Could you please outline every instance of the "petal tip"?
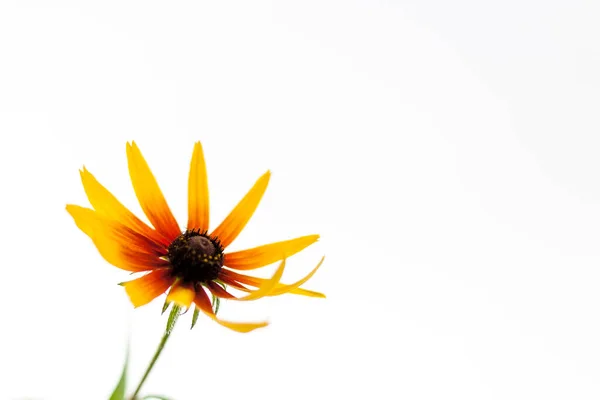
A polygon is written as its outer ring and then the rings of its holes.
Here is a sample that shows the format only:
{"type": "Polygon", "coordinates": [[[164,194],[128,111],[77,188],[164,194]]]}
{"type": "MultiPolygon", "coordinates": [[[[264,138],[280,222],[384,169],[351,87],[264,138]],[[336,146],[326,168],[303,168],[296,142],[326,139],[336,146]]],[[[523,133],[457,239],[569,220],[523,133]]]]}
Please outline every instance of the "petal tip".
{"type": "Polygon", "coordinates": [[[93,180],[93,177],[91,173],[87,169],[84,164],[80,170],[79,171],[81,180],[85,188],[85,182],[89,180],[91,177],[93,180]]]}
{"type": "Polygon", "coordinates": [[[83,207],[77,205],[71,204],[66,204],[65,208],[67,212],[69,212],[73,217],[73,213],[78,211],[75,210],[79,210],[83,208],[83,207]]]}
{"type": "Polygon", "coordinates": [[[255,323],[250,323],[245,326],[240,326],[243,324],[239,324],[241,325],[236,327],[226,326],[228,328],[240,333],[249,333],[261,328],[268,327],[266,326],[270,325],[270,321],[261,321],[263,322],[255,323]]]}

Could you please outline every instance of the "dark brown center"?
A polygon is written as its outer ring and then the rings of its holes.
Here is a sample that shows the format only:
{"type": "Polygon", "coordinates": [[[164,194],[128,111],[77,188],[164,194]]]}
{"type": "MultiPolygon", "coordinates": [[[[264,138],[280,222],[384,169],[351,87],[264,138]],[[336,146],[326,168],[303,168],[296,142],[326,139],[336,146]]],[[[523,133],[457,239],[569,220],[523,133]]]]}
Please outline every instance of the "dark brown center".
{"type": "Polygon", "coordinates": [[[172,267],[172,275],[186,283],[205,283],[213,280],[217,278],[223,264],[223,249],[218,239],[209,237],[206,232],[202,233],[193,230],[184,232],[171,243],[168,248],[168,257],[172,267]]]}
{"type": "Polygon", "coordinates": [[[211,256],[215,254],[215,247],[213,243],[207,237],[201,236],[194,236],[188,239],[188,244],[189,248],[193,251],[195,250],[199,253],[206,254],[211,256]]]}

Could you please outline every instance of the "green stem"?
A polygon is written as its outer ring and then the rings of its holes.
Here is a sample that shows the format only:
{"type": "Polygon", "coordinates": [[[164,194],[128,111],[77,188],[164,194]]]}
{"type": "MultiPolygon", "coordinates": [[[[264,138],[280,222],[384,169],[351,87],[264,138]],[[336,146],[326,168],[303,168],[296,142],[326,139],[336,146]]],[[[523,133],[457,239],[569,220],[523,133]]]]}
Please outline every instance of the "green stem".
{"type": "Polygon", "coordinates": [[[154,366],[160,355],[166,343],[172,332],[176,322],[180,314],[180,307],[176,305],[173,305],[167,324],[165,331],[157,348],[155,353],[148,366],[141,380],[132,396],[132,400],[135,400],[142,387],[154,366]]]}

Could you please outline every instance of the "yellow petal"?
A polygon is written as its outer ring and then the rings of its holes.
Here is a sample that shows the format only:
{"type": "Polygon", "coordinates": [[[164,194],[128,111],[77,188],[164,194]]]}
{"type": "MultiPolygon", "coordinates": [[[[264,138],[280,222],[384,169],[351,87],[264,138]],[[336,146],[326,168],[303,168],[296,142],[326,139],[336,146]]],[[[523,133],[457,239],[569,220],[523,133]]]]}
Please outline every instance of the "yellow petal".
{"type": "Polygon", "coordinates": [[[305,289],[301,288],[297,288],[289,292],[291,294],[303,295],[304,296],[318,298],[326,298],[326,295],[322,293],[305,289]]]}
{"type": "MultiPolygon", "coordinates": [[[[247,292],[252,292],[251,290],[246,288],[241,284],[257,287],[257,288],[262,286],[266,280],[263,278],[248,276],[223,268],[220,272],[219,279],[225,283],[237,289],[247,292]]],[[[291,285],[286,285],[279,282],[276,287],[268,296],[273,296],[285,293],[297,294],[311,297],[326,298],[324,294],[317,292],[299,288],[302,284],[309,280],[323,263],[325,257],[323,257],[317,266],[309,274],[299,281],[291,285]]]]}
{"type": "Polygon", "coordinates": [[[199,289],[194,300],[194,302],[196,305],[203,313],[216,322],[222,326],[237,332],[246,333],[254,330],[268,325],[268,322],[245,323],[241,323],[222,320],[217,317],[214,313],[212,306],[208,297],[204,289],[199,289]]]}
{"type": "Polygon", "coordinates": [[[85,167],[80,172],[82,183],[87,196],[93,208],[104,217],[118,221],[135,231],[151,239],[156,242],[165,245],[170,244],[156,232],[138,218],[121,203],[102,185],[96,179],[85,167]]]}
{"type": "Polygon", "coordinates": [[[322,257],[322,258],[318,264],[310,273],[300,280],[292,284],[288,285],[282,285],[278,287],[269,294],[269,296],[275,296],[291,292],[293,290],[298,289],[301,285],[305,283],[315,274],[322,264],[325,258],[326,257],[322,257]]]}
{"type": "Polygon", "coordinates": [[[224,248],[231,244],[243,229],[255,211],[266,189],[270,178],[270,172],[268,171],[262,176],[261,176],[250,190],[225,219],[213,232],[211,236],[218,237],[221,243],[224,248]]]}
{"type": "Polygon", "coordinates": [[[191,286],[178,283],[175,283],[172,287],[167,297],[166,302],[174,302],[179,305],[184,307],[189,308],[193,301],[195,296],[195,291],[191,286]]]}
{"type": "Polygon", "coordinates": [[[270,279],[266,280],[261,284],[257,290],[252,292],[248,295],[240,298],[236,298],[236,300],[243,301],[247,301],[256,300],[269,295],[275,290],[279,283],[283,274],[285,266],[285,259],[281,261],[280,265],[276,271],[270,279]]]}
{"type": "Polygon", "coordinates": [[[133,142],[127,145],[127,152],[129,172],[133,187],[139,202],[144,212],[154,227],[169,240],[175,239],[181,232],[159,187],[156,180],[144,158],[136,144],[133,142]]]}
{"type": "Polygon", "coordinates": [[[257,329],[265,327],[270,324],[266,321],[254,323],[245,323],[233,322],[219,319],[215,317],[209,315],[209,317],[222,326],[234,331],[241,333],[247,333],[257,329]]]}
{"type": "Polygon", "coordinates": [[[174,280],[169,274],[169,270],[165,268],[152,271],[146,275],[137,279],[120,284],[125,287],[125,290],[135,308],[147,304],[166,291],[170,287],[174,280]]]}
{"type": "Polygon", "coordinates": [[[108,239],[106,233],[106,229],[101,222],[94,211],[90,209],[74,205],[67,205],[66,210],[73,218],[78,228],[90,237],[103,258],[110,263],[120,268],[127,270],[137,271],[137,268],[127,268],[124,264],[122,257],[120,255],[118,244],[108,239]]]}
{"type": "Polygon", "coordinates": [[[93,210],[75,205],[67,205],[66,209],[73,218],[77,226],[86,234],[90,237],[101,255],[107,261],[117,267],[128,271],[137,272],[149,270],[167,265],[169,263],[159,258],[161,254],[156,253],[150,245],[144,241],[144,238],[137,235],[118,222],[105,219],[93,210]]]}
{"type": "MultiPolygon", "coordinates": [[[[325,294],[318,292],[301,288],[296,289],[292,290],[288,293],[293,294],[300,295],[308,297],[319,298],[326,298],[325,294]]],[[[223,279],[223,282],[241,291],[249,293],[254,292],[251,290],[238,283],[223,279]]],[[[225,292],[231,296],[222,295],[218,297],[229,298],[235,297],[234,296],[225,291],[225,292]]],[[[282,287],[286,285],[280,283],[276,287],[282,287]]],[[[216,296],[220,294],[213,291],[216,296]]],[[[211,286],[211,289],[215,289],[215,288],[211,286]]],[[[251,285],[254,286],[259,286],[257,285],[251,285]]]]}
{"type": "Polygon", "coordinates": [[[205,162],[201,142],[196,142],[194,148],[190,168],[188,184],[188,223],[187,230],[197,229],[204,231],[208,230],[209,224],[209,197],[207,175],[205,162]]]}
{"type": "Polygon", "coordinates": [[[282,259],[287,258],[299,252],[310,245],[314,243],[319,239],[319,235],[308,235],[290,240],[273,243],[241,251],[225,254],[224,265],[230,268],[240,270],[251,270],[265,266],[282,259]]]}

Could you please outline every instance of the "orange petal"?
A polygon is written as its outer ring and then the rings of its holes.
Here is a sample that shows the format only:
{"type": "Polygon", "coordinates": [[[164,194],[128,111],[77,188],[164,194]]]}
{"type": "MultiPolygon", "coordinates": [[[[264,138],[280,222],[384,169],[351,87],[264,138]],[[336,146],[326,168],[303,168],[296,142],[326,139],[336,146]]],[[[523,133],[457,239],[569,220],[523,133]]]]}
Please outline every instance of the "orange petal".
{"type": "MultiPolygon", "coordinates": [[[[323,299],[327,297],[322,293],[306,289],[298,288],[288,292],[291,294],[296,294],[300,296],[313,297],[323,299]]],[[[253,291],[246,287],[235,282],[230,282],[224,279],[223,282],[230,286],[234,288],[242,291],[243,292],[250,293],[253,291]]]]}
{"type": "Polygon", "coordinates": [[[207,175],[205,161],[201,144],[200,142],[195,142],[190,168],[188,184],[188,223],[187,230],[197,229],[204,231],[208,230],[209,224],[209,197],[207,175]]]}
{"type": "Polygon", "coordinates": [[[212,281],[210,281],[207,285],[212,294],[218,297],[228,299],[236,299],[236,297],[230,293],[225,290],[224,288],[212,281]]]}
{"type": "Polygon", "coordinates": [[[225,254],[224,265],[230,268],[240,270],[251,270],[265,266],[282,259],[287,258],[297,253],[315,242],[319,239],[319,235],[309,235],[290,240],[273,243],[241,251],[225,254]]]}
{"type": "Polygon", "coordinates": [[[170,287],[174,280],[174,278],[170,277],[168,268],[164,268],[155,270],[142,277],[120,284],[125,287],[125,290],[135,308],[147,304],[166,291],[170,287]]]}
{"type": "Polygon", "coordinates": [[[78,227],[91,238],[101,255],[110,263],[122,269],[135,272],[144,271],[166,266],[168,262],[160,258],[161,254],[156,252],[143,236],[137,234],[118,222],[105,219],[94,210],[74,205],[67,205],[66,209],[70,213],[78,227]]]}
{"type": "Polygon", "coordinates": [[[214,313],[211,303],[204,289],[199,289],[196,295],[194,302],[198,308],[206,315],[212,319],[219,324],[234,331],[242,333],[246,333],[254,330],[268,325],[268,322],[248,323],[240,323],[227,321],[219,319],[214,313]]]}
{"type": "Polygon", "coordinates": [[[235,298],[235,300],[243,301],[247,301],[256,300],[269,295],[275,290],[279,283],[283,274],[285,266],[285,259],[281,261],[281,262],[278,268],[271,278],[263,281],[257,290],[250,292],[250,294],[246,296],[238,298],[235,298]]]}
{"type": "MultiPolygon", "coordinates": [[[[238,290],[249,293],[253,292],[253,291],[231,278],[223,275],[222,274],[219,278],[222,282],[238,290]]],[[[301,288],[297,288],[289,292],[291,294],[302,295],[302,296],[318,298],[326,298],[326,296],[322,293],[314,291],[301,288]]],[[[250,284],[250,286],[254,286],[259,287],[260,283],[255,284],[250,284]]],[[[285,285],[279,284],[278,287],[285,285]]],[[[219,295],[215,292],[212,292],[216,295],[219,295]]],[[[224,297],[223,295],[218,297],[224,297]]],[[[256,279],[261,279],[259,278],[253,278],[256,279]]]]}
{"type": "Polygon", "coordinates": [[[297,288],[291,291],[288,293],[293,294],[302,295],[302,296],[318,298],[326,298],[326,295],[322,293],[314,291],[301,288],[297,288]]]}
{"type": "Polygon", "coordinates": [[[225,219],[213,232],[210,236],[218,237],[221,243],[224,248],[231,244],[243,229],[255,211],[266,189],[270,178],[270,171],[261,176],[250,190],[225,219]]]}
{"type": "MultiPolygon", "coordinates": [[[[249,293],[253,291],[245,287],[245,286],[231,278],[221,273],[220,274],[218,279],[225,284],[239,290],[249,293]]],[[[217,289],[215,289],[217,290],[212,292],[217,296],[217,292],[221,292],[217,289]]],[[[213,288],[210,284],[208,288],[213,288]]],[[[224,296],[220,296],[218,297],[222,297],[224,296]]]]}
{"type": "Polygon", "coordinates": [[[317,271],[320,267],[324,261],[325,257],[322,258],[315,268],[308,274],[305,277],[294,283],[289,285],[281,285],[274,289],[268,296],[275,296],[291,292],[293,290],[298,289],[302,285],[308,281],[317,271]]]}
{"type": "MultiPolygon", "coordinates": [[[[248,288],[240,287],[240,283],[256,287],[261,287],[267,281],[263,278],[254,277],[241,274],[235,272],[224,268],[220,271],[219,278],[221,280],[225,283],[232,286],[237,289],[250,292],[248,288]]],[[[322,264],[324,260],[324,256],[317,266],[309,274],[299,281],[290,285],[282,284],[278,284],[274,290],[268,296],[274,296],[286,293],[296,294],[311,297],[325,298],[326,296],[321,293],[300,288],[300,286],[310,279],[316,272],[322,264]]]]}
{"type": "Polygon", "coordinates": [[[129,172],[133,187],[139,202],[144,212],[154,227],[169,240],[175,239],[181,232],[159,187],[156,180],[144,158],[136,144],[133,142],[127,145],[127,152],[129,172]]]}
{"type": "Polygon", "coordinates": [[[175,283],[172,287],[167,297],[166,302],[174,302],[179,305],[184,307],[189,308],[193,301],[195,296],[195,291],[191,285],[186,285],[178,283],[175,283]]]}
{"type": "Polygon", "coordinates": [[[117,200],[104,186],[100,184],[92,174],[85,168],[85,167],[80,172],[82,183],[87,196],[93,208],[104,217],[118,221],[133,230],[151,239],[158,244],[168,246],[169,242],[158,233],[143,222],[117,200]]]}

